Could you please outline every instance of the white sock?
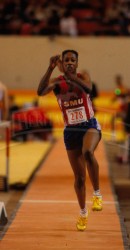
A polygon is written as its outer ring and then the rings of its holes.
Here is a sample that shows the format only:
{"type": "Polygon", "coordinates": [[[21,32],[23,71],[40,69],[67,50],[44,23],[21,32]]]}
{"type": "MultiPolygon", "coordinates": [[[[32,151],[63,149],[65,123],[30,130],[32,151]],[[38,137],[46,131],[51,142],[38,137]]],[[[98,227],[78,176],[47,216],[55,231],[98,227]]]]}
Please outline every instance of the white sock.
{"type": "Polygon", "coordinates": [[[100,194],[100,189],[97,189],[99,190],[95,190],[93,193],[93,196],[98,196],[102,197],[101,192],[100,194]]]}
{"type": "Polygon", "coordinates": [[[85,207],[84,209],[81,209],[80,212],[80,216],[85,217],[88,215],[88,211],[85,207]]]}

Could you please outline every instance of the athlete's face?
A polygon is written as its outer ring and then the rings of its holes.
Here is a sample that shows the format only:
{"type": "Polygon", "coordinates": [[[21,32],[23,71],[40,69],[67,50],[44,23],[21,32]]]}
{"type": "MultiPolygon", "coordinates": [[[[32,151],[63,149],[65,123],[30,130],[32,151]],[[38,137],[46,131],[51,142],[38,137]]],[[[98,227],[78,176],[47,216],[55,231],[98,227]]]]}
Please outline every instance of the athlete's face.
{"type": "Polygon", "coordinates": [[[63,70],[66,74],[66,72],[76,73],[76,70],[78,66],[78,60],[75,54],[76,53],[69,52],[65,54],[62,59],[63,70]]]}

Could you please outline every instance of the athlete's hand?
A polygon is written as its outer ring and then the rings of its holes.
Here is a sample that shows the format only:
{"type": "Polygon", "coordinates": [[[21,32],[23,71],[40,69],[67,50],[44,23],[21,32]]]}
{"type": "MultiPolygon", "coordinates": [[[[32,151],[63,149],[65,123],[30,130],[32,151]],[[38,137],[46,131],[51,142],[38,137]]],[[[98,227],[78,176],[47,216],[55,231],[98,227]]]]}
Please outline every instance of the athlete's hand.
{"type": "Polygon", "coordinates": [[[50,58],[50,63],[49,67],[52,69],[54,69],[57,65],[57,64],[60,59],[60,55],[57,55],[50,58]]]}
{"type": "Polygon", "coordinates": [[[72,73],[68,71],[66,73],[68,79],[72,82],[76,80],[77,79],[77,75],[72,73]]]}
{"type": "Polygon", "coordinates": [[[83,78],[79,77],[75,74],[70,72],[67,72],[66,75],[70,82],[69,84],[71,85],[72,84],[74,85],[75,84],[79,85],[81,88],[86,90],[86,92],[90,94],[92,89],[92,84],[90,80],[90,78],[84,80],[83,78]]]}
{"type": "Polygon", "coordinates": [[[57,66],[59,70],[59,71],[63,73],[64,71],[63,72],[63,67],[61,59],[60,58],[57,62],[57,66]]]}

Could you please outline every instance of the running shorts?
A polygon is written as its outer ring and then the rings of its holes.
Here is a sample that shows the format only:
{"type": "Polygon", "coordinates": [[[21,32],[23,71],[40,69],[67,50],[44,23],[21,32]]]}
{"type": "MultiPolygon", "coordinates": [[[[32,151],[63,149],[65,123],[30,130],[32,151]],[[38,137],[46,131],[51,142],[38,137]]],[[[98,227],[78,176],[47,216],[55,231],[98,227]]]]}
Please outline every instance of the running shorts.
{"type": "Polygon", "coordinates": [[[65,146],[67,150],[71,150],[79,148],[82,148],[83,142],[83,138],[88,129],[93,128],[94,128],[99,131],[100,137],[101,139],[101,129],[100,125],[96,119],[97,118],[91,118],[89,121],[85,122],[72,126],[66,126],[64,130],[64,140],[65,146]]]}

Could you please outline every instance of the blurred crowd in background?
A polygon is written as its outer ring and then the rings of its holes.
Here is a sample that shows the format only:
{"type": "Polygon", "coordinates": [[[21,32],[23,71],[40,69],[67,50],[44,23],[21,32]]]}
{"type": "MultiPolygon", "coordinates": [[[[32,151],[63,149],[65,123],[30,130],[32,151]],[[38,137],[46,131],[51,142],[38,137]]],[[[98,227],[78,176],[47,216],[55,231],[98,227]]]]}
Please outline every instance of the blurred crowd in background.
{"type": "Polygon", "coordinates": [[[3,35],[63,35],[70,36],[91,35],[98,36],[102,35],[121,36],[130,36],[130,0],[48,0],[0,0],[0,34],[3,35]]]}
{"type": "MultiPolygon", "coordinates": [[[[0,0],[0,35],[43,36],[67,36],[71,37],[84,36],[130,36],[130,0],[37,0],[0,0]]],[[[52,120],[47,115],[44,109],[39,106],[37,100],[36,100],[28,106],[27,104],[22,107],[18,106],[15,102],[15,96],[9,96],[6,87],[0,82],[0,120],[8,120],[12,122],[12,139],[26,141],[32,138],[32,133],[37,138],[41,140],[53,140],[53,131],[54,125],[52,120]]],[[[116,131],[116,122],[117,118],[120,118],[123,124],[122,128],[124,129],[130,144],[130,91],[124,83],[124,80],[121,75],[116,75],[113,84],[113,95],[111,101],[111,105],[113,106],[114,102],[118,102],[118,109],[112,116],[110,122],[112,138],[116,131]]],[[[98,112],[95,104],[94,99],[99,97],[98,85],[93,82],[93,92],[91,97],[94,105],[95,112],[98,112]]],[[[128,154],[123,161],[128,161],[128,154]]],[[[83,70],[82,74],[86,74],[86,70],[83,70]]],[[[121,156],[118,157],[122,159],[122,151],[121,156]]]]}

